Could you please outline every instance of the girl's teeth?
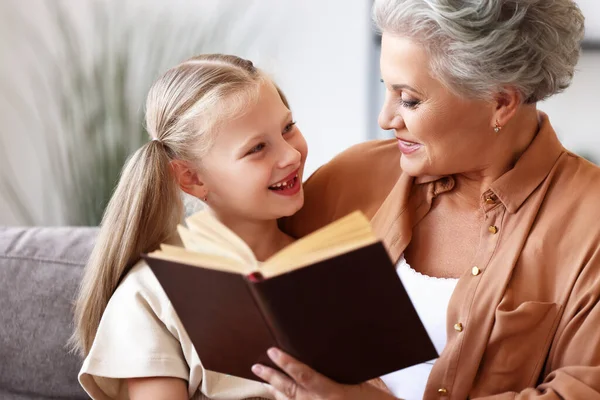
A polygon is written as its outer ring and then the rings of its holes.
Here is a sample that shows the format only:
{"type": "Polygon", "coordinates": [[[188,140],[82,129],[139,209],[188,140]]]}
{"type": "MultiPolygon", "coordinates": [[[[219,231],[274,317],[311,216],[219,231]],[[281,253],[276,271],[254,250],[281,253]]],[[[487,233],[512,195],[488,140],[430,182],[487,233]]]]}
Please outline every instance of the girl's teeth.
{"type": "Polygon", "coordinates": [[[271,188],[280,188],[289,186],[293,184],[295,179],[298,178],[298,174],[297,174],[290,180],[282,183],[278,183],[271,186],[271,188]]]}
{"type": "Polygon", "coordinates": [[[278,183],[274,185],[271,186],[271,188],[280,188],[289,186],[293,184],[295,178],[296,179],[298,176],[296,173],[295,177],[288,181],[282,183],[278,183]]]}

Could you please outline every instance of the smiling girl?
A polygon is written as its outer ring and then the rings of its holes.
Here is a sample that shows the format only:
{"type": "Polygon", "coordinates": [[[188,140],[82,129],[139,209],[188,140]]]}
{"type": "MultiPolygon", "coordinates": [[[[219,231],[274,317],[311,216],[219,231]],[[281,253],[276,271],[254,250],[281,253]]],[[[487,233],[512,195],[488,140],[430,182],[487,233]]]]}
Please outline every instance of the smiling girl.
{"type": "Polygon", "coordinates": [[[76,305],[74,342],[85,359],[79,375],[80,382],[92,399],[232,399],[273,398],[261,383],[205,371],[189,338],[160,285],[149,268],[140,258],[140,254],[154,250],[162,243],[180,243],[175,228],[183,219],[182,191],[202,200],[213,215],[246,242],[260,261],[264,260],[294,240],[279,230],[276,219],[293,214],[303,206],[302,176],[308,147],[295,123],[285,97],[276,85],[249,61],[228,55],[203,55],[184,62],[166,72],[151,88],[146,103],[146,124],[151,140],[133,154],[124,168],[118,185],[105,213],[96,245],[87,266],[76,305]]]}

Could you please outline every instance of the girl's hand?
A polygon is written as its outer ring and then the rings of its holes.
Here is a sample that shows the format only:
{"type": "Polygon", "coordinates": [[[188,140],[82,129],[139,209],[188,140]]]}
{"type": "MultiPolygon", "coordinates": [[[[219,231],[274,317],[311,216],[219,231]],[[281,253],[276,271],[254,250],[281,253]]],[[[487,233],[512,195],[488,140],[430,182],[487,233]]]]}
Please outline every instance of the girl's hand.
{"type": "Polygon", "coordinates": [[[396,398],[368,383],[357,385],[345,385],[339,384],[322,375],[278,349],[272,348],[267,352],[273,362],[289,375],[289,377],[280,372],[268,367],[257,364],[251,369],[255,374],[270,384],[269,389],[277,400],[388,400],[396,398]]]}

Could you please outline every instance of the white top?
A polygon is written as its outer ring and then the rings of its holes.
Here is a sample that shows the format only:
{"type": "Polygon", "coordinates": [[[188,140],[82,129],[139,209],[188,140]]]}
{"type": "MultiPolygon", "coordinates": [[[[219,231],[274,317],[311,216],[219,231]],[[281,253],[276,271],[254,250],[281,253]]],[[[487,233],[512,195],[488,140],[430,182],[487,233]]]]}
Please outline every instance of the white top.
{"type": "Polygon", "coordinates": [[[160,376],[176,377],[187,381],[189,397],[195,400],[208,398],[216,400],[244,399],[258,397],[269,399],[273,398],[261,383],[205,370],[200,361],[192,343],[167,296],[154,274],[144,261],[140,261],[125,277],[112,296],[104,313],[90,352],[84,362],[79,374],[79,381],[88,394],[95,400],[119,399],[124,400],[129,399],[126,378],[160,376]]]}
{"type": "MultiPolygon", "coordinates": [[[[446,331],[447,309],[450,298],[459,279],[437,278],[424,275],[417,272],[411,268],[402,255],[397,265],[397,272],[418,314],[439,355],[446,345],[447,335],[446,331]]],[[[381,377],[384,382],[396,397],[407,400],[422,400],[426,384],[435,360],[434,360],[385,375],[381,377]]]]}

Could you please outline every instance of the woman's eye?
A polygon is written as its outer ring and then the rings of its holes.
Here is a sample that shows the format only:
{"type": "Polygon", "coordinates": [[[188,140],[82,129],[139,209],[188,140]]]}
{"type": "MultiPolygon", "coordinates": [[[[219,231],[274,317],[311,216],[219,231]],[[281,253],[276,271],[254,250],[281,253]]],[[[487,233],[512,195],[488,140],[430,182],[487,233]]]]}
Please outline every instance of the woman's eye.
{"type": "Polygon", "coordinates": [[[421,102],[417,100],[407,99],[402,99],[401,97],[400,102],[401,106],[402,106],[409,109],[413,109],[417,107],[420,103],[421,102]]]}
{"type": "Polygon", "coordinates": [[[283,134],[289,133],[293,128],[296,124],[296,122],[294,121],[288,124],[287,124],[283,131],[283,134]]]}
{"type": "Polygon", "coordinates": [[[252,148],[246,155],[249,155],[257,153],[261,151],[265,148],[266,145],[264,143],[260,143],[252,148]]]}

